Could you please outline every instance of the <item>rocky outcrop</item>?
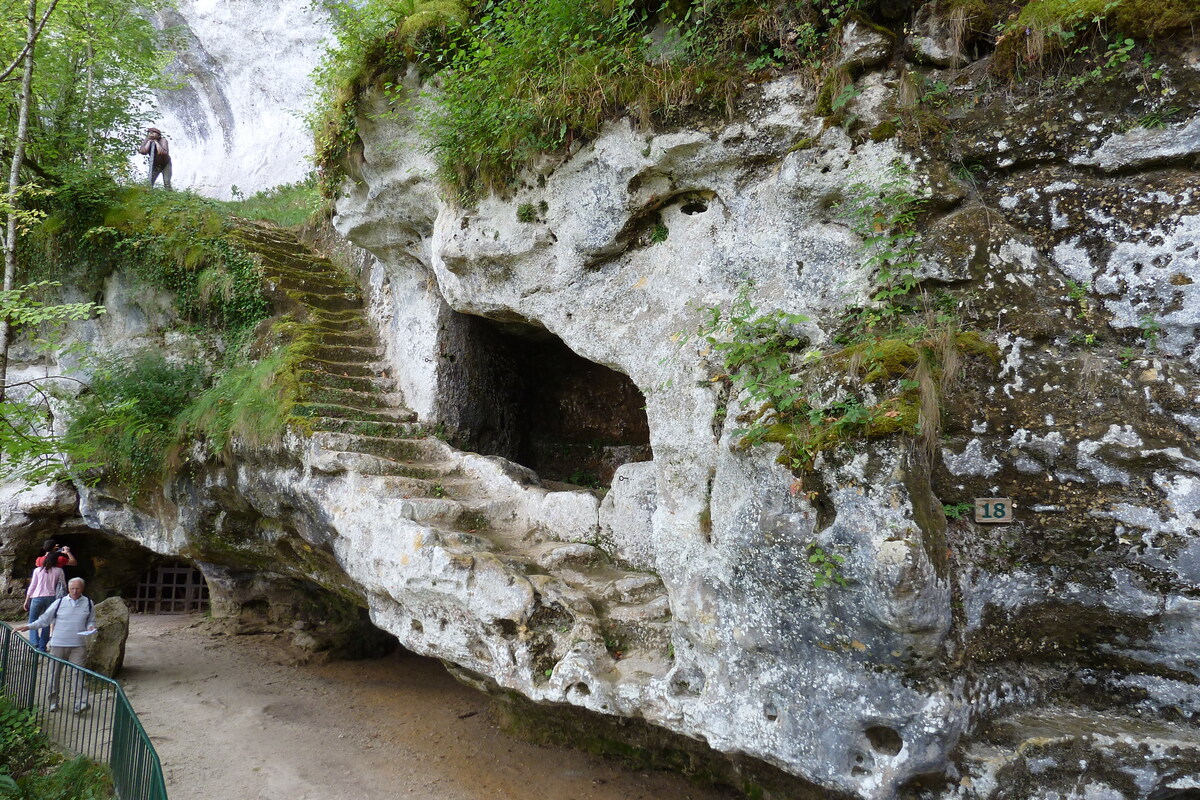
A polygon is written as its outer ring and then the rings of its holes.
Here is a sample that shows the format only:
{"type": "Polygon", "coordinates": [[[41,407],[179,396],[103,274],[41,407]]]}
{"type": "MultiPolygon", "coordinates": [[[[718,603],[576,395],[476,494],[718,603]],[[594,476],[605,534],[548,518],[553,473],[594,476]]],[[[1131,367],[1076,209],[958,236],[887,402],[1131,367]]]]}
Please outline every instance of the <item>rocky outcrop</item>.
{"type": "Polygon", "coordinates": [[[130,613],[125,601],[118,597],[110,597],[95,604],[97,633],[85,640],[87,645],[84,666],[93,671],[111,677],[117,676],[123,664],[126,642],[129,630],[130,613]]]}

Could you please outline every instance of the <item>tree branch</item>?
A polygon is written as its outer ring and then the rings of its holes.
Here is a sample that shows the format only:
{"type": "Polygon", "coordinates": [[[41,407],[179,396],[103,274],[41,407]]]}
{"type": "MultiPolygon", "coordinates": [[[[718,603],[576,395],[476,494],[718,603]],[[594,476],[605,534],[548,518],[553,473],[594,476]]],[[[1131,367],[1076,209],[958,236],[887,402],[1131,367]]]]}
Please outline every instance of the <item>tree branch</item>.
{"type": "Polygon", "coordinates": [[[0,83],[7,79],[21,62],[29,51],[35,44],[47,22],[50,16],[56,7],[59,0],[51,0],[50,4],[44,13],[40,22],[22,50],[4,70],[0,74],[0,83]]]}

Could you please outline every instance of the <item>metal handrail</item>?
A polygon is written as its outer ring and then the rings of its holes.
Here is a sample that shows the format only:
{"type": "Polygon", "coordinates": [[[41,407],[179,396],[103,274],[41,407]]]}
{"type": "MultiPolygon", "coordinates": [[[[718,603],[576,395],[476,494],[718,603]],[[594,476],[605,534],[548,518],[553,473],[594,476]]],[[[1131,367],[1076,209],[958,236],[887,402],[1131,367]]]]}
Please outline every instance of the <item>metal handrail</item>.
{"type": "Polygon", "coordinates": [[[117,795],[122,800],[168,800],[160,760],[150,739],[119,684],[108,677],[39,651],[7,623],[0,621],[0,692],[18,707],[34,709],[44,733],[64,749],[108,765],[112,772],[117,795]],[[57,710],[50,711],[52,701],[57,701],[57,710]]]}

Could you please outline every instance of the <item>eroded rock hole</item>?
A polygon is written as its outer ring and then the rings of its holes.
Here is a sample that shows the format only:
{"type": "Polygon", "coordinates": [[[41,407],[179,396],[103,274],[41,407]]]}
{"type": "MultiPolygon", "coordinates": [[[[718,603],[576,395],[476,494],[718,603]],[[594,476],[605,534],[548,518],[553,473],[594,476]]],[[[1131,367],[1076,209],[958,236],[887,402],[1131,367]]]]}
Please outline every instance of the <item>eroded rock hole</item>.
{"type": "Polygon", "coordinates": [[[887,726],[873,726],[868,728],[864,732],[874,750],[892,756],[897,755],[903,747],[903,740],[897,731],[887,726]]]}
{"type": "Polygon", "coordinates": [[[501,456],[536,471],[544,479],[594,487],[611,485],[614,471],[624,463],[652,459],[644,396],[626,375],[578,356],[558,338],[541,328],[524,322],[499,322],[458,315],[443,350],[456,353],[454,360],[443,358],[439,415],[457,445],[482,454],[501,456]]]}
{"type": "Polygon", "coordinates": [[[682,204],[681,209],[682,213],[689,215],[695,215],[703,213],[708,210],[708,205],[704,202],[700,200],[693,200],[682,204]]]}

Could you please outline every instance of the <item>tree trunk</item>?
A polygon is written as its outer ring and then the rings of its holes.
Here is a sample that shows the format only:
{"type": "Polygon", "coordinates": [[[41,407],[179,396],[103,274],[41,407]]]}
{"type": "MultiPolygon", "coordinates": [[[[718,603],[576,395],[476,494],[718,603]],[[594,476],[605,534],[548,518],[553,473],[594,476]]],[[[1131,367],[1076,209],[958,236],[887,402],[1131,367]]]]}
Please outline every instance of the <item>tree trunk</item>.
{"type": "MultiPolygon", "coordinates": [[[[8,198],[10,207],[8,211],[4,242],[4,265],[3,288],[7,292],[13,289],[15,280],[17,229],[16,225],[17,193],[28,133],[32,94],[32,83],[34,67],[34,46],[41,28],[37,23],[37,0],[29,0],[27,15],[27,35],[19,107],[18,123],[8,183],[8,198]]],[[[0,320],[0,400],[3,400],[7,381],[7,375],[10,328],[8,320],[0,320]]]]}

